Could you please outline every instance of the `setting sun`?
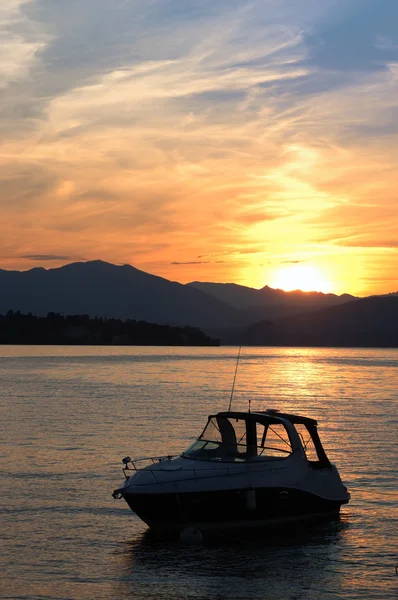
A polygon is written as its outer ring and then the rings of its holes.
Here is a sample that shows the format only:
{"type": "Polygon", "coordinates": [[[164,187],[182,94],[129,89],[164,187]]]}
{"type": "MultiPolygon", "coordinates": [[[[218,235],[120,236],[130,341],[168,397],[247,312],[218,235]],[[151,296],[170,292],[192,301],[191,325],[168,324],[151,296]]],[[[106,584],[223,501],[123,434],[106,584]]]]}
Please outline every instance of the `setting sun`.
{"type": "Polygon", "coordinates": [[[321,271],[314,267],[301,265],[290,265],[292,266],[282,268],[277,272],[270,285],[272,288],[281,289],[285,291],[301,290],[306,292],[313,291],[328,293],[331,291],[331,284],[325,277],[321,271]]]}

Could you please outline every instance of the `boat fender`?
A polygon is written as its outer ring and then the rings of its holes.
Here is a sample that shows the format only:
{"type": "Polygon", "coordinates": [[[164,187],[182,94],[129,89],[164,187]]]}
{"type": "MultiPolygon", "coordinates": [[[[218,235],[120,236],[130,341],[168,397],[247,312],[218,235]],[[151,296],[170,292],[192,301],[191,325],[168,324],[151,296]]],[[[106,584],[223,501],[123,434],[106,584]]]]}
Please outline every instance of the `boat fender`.
{"type": "Polygon", "coordinates": [[[285,490],[280,492],[280,499],[283,500],[287,500],[289,496],[289,493],[285,490]]]}
{"type": "Polygon", "coordinates": [[[245,496],[246,508],[251,511],[256,509],[256,493],[254,489],[247,489],[245,492],[245,496]]]}
{"type": "Polygon", "coordinates": [[[184,542],[185,543],[201,543],[203,540],[203,536],[200,530],[196,528],[192,527],[188,527],[183,529],[180,535],[180,541],[184,542]]]}

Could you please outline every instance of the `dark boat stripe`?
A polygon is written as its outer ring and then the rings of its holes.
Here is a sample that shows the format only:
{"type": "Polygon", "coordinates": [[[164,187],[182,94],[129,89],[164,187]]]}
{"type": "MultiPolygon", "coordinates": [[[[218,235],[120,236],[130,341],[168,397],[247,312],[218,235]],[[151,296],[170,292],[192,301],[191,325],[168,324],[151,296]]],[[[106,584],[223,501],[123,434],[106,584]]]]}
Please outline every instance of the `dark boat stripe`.
{"type": "Polygon", "coordinates": [[[130,507],[142,520],[152,527],[182,527],[192,523],[221,524],[239,522],[245,522],[249,523],[295,517],[299,518],[309,514],[320,513],[337,512],[345,500],[328,500],[298,489],[282,487],[278,488],[259,488],[255,489],[163,494],[122,494],[130,507]]]}

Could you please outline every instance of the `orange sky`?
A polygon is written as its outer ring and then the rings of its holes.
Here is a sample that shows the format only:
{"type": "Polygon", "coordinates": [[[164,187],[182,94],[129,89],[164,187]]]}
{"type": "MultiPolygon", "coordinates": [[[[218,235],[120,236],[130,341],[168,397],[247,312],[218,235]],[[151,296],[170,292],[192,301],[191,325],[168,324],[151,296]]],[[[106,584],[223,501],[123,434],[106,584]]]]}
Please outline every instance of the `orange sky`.
{"type": "Polygon", "coordinates": [[[3,0],[0,12],[2,51],[0,58],[0,174],[1,180],[0,269],[27,269],[36,266],[55,267],[73,261],[99,259],[118,264],[125,263],[175,281],[230,281],[251,286],[317,287],[325,291],[362,295],[397,291],[398,204],[397,191],[398,72],[398,2],[365,0],[284,1],[180,0],[86,0],[82,3],[54,3],[49,0],[3,0]]]}

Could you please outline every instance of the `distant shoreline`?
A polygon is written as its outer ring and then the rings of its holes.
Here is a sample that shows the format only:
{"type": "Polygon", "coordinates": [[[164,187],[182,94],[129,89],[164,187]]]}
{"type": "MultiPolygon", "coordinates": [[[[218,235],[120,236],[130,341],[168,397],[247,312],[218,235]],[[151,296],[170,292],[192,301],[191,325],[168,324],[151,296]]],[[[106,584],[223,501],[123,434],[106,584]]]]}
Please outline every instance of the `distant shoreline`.
{"type": "MultiPolygon", "coordinates": [[[[346,318],[340,319],[341,308],[335,308],[299,315],[283,321],[262,321],[248,328],[222,329],[207,329],[203,332],[199,327],[162,325],[131,319],[124,320],[117,318],[91,317],[85,314],[65,316],[61,314],[50,312],[45,317],[9,310],[6,315],[0,315],[0,345],[24,345],[99,346],[152,346],[211,347],[222,346],[316,348],[398,348],[398,331],[394,322],[398,299],[384,299],[383,304],[392,304],[390,312],[387,306],[380,306],[385,311],[376,313],[389,318],[379,328],[368,319],[368,309],[358,324],[353,317],[358,311],[358,305],[354,307],[354,314],[349,305],[345,305],[349,310],[346,318]],[[338,319],[333,315],[336,310],[338,319]]],[[[372,309],[372,305],[364,307],[372,309]]]]}
{"type": "Polygon", "coordinates": [[[151,347],[149,346],[158,347],[220,347],[223,345],[216,341],[213,343],[202,344],[188,343],[175,344],[157,343],[131,343],[127,344],[113,343],[91,343],[69,342],[65,343],[55,342],[30,342],[26,343],[20,342],[6,342],[0,341],[0,346],[59,346],[88,347],[92,346],[101,347],[151,347]]]}
{"type": "Polygon", "coordinates": [[[87,315],[71,315],[65,316],[55,313],[50,313],[45,317],[38,317],[31,314],[23,314],[18,311],[9,311],[6,315],[0,315],[0,345],[24,345],[109,346],[220,346],[220,341],[207,335],[199,328],[187,326],[183,327],[175,327],[167,325],[159,325],[142,321],[114,319],[92,318],[87,315]]]}
{"type": "Polygon", "coordinates": [[[101,343],[95,342],[88,343],[82,342],[6,342],[0,341],[0,346],[71,346],[80,347],[121,348],[148,347],[152,346],[160,348],[196,348],[204,348],[208,347],[219,348],[240,348],[312,348],[349,349],[355,349],[362,350],[366,349],[373,350],[398,350],[398,345],[381,345],[377,346],[368,344],[360,346],[356,345],[342,344],[338,345],[334,344],[261,344],[247,344],[233,343],[223,344],[218,340],[214,340],[214,342],[197,344],[193,343],[170,344],[158,342],[129,344],[122,344],[118,342],[101,343]]]}

